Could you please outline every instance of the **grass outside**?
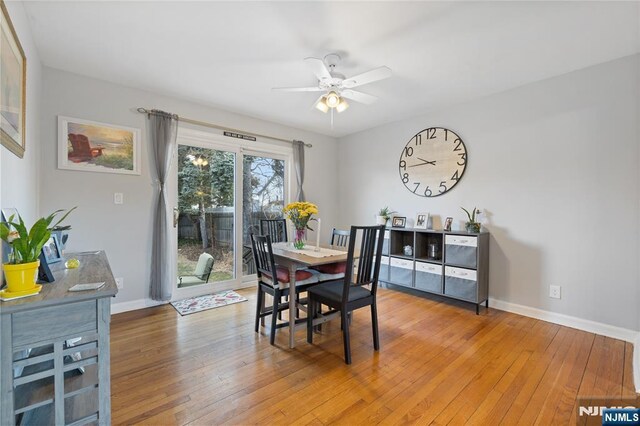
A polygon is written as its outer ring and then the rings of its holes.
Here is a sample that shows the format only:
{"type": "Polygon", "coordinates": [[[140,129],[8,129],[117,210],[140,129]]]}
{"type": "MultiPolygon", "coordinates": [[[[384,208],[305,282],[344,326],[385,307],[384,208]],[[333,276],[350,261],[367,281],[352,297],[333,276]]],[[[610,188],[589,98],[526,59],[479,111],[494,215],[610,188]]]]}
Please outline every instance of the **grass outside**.
{"type": "Polygon", "coordinates": [[[209,278],[208,282],[215,282],[233,279],[233,253],[231,249],[220,247],[209,248],[203,250],[199,241],[194,240],[180,239],[178,242],[178,275],[190,275],[194,272],[199,256],[205,251],[214,257],[214,265],[212,273],[209,278]]]}

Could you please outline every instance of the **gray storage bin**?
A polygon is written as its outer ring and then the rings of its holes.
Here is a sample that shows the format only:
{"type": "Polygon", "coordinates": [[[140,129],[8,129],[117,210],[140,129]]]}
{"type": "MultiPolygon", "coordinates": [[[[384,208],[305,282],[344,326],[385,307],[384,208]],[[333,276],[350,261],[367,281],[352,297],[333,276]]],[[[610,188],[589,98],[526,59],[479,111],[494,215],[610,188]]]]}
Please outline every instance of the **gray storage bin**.
{"type": "Polygon", "coordinates": [[[442,289],[443,285],[442,280],[442,265],[428,264],[420,262],[416,262],[415,283],[414,288],[430,292],[442,294],[442,289]]]}
{"type": "Polygon", "coordinates": [[[403,285],[408,286],[412,286],[413,282],[413,261],[409,260],[399,259],[395,258],[391,258],[390,267],[390,281],[394,283],[403,285]]]}
{"type": "Polygon", "coordinates": [[[452,235],[446,235],[445,240],[445,251],[446,255],[445,262],[449,264],[454,264],[460,266],[471,268],[477,268],[477,238],[475,237],[452,235]]]}
{"type": "Polygon", "coordinates": [[[385,256],[381,256],[381,262],[379,276],[379,280],[386,281],[390,280],[389,279],[389,258],[385,256]]]}
{"type": "Polygon", "coordinates": [[[445,267],[444,292],[447,295],[466,300],[471,302],[478,303],[478,294],[477,275],[476,271],[469,270],[461,268],[445,267]]]}
{"type": "Polygon", "coordinates": [[[387,256],[389,255],[390,237],[390,233],[389,231],[385,231],[384,235],[382,251],[382,255],[387,256]]]}

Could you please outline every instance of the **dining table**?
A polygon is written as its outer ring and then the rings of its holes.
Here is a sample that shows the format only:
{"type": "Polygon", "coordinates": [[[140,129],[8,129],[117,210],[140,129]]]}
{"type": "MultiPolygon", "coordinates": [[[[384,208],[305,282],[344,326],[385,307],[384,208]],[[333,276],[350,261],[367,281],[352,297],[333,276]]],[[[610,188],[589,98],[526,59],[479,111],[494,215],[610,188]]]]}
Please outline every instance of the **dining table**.
{"type": "MultiPolygon", "coordinates": [[[[272,244],[272,248],[275,262],[279,265],[288,268],[289,272],[289,289],[295,288],[295,276],[298,269],[343,262],[347,261],[347,251],[345,247],[333,246],[328,245],[312,246],[308,245],[300,249],[296,249],[291,242],[281,242],[272,244]]],[[[296,305],[297,301],[295,295],[295,291],[290,291],[289,302],[289,348],[295,348],[295,333],[296,329],[306,328],[306,324],[298,323],[298,310],[296,305]]]]}

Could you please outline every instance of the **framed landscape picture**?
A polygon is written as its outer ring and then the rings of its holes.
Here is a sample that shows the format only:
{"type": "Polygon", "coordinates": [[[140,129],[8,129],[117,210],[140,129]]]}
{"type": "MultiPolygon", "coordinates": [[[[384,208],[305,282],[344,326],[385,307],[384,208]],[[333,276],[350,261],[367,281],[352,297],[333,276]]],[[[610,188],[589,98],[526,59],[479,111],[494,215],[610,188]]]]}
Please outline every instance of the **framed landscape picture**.
{"type": "Polygon", "coordinates": [[[140,137],[140,129],[97,122],[81,119],[58,116],[58,169],[108,173],[115,173],[137,175],[141,174],[140,137]]]}
{"type": "Polygon", "coordinates": [[[4,3],[0,0],[1,11],[0,16],[0,143],[10,151],[22,159],[24,155],[25,147],[25,131],[26,73],[26,58],[15,31],[4,3]]]}

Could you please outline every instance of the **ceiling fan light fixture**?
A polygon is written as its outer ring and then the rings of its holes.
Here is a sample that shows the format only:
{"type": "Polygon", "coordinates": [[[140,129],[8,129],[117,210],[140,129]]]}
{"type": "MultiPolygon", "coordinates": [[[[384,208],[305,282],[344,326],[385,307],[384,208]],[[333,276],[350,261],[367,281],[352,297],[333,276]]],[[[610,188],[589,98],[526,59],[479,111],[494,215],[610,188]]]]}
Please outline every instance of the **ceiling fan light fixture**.
{"type": "Polygon", "coordinates": [[[324,96],[322,97],[321,97],[315,105],[315,108],[319,110],[324,113],[327,113],[329,109],[329,107],[326,102],[326,97],[324,96]]]}
{"type": "Polygon", "coordinates": [[[341,100],[341,98],[335,91],[331,91],[326,95],[325,100],[325,101],[328,107],[332,108],[336,108],[339,104],[341,100]]]}
{"type": "Polygon", "coordinates": [[[349,105],[344,98],[341,98],[339,103],[336,108],[337,112],[340,113],[346,110],[349,106],[349,105]]]}

